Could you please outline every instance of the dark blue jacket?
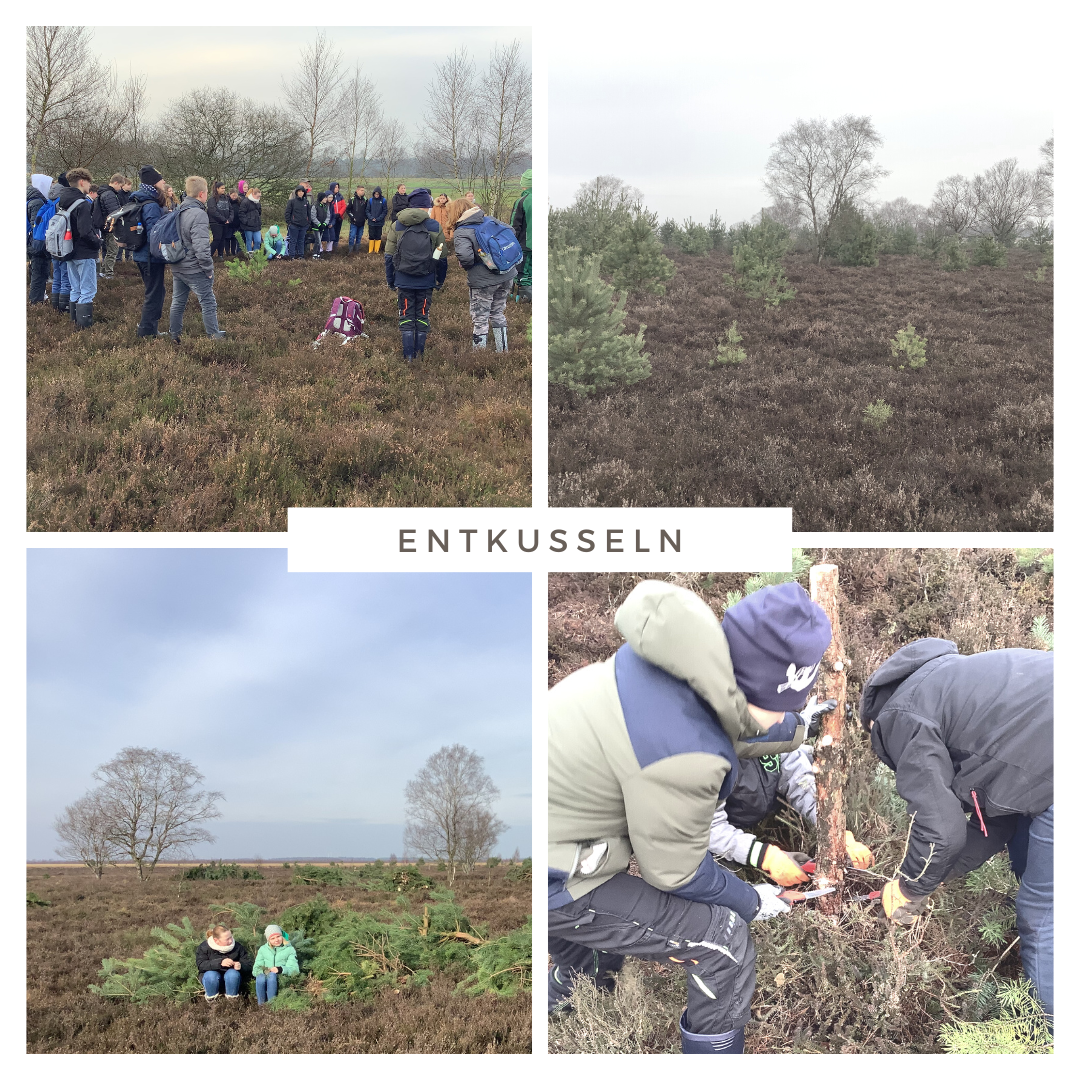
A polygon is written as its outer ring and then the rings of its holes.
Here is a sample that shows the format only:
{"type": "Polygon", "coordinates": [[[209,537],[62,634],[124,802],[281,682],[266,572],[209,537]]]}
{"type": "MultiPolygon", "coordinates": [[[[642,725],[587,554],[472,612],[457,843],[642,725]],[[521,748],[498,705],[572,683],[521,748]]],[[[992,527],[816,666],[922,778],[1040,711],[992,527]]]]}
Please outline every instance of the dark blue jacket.
{"type": "MultiPolygon", "coordinates": [[[[139,188],[135,189],[130,196],[130,200],[146,204],[141,212],[141,217],[147,236],[155,223],[161,216],[163,212],[158,200],[158,191],[150,185],[141,184],[139,188]]],[[[158,255],[152,255],[149,242],[132,252],[134,260],[143,263],[155,262],[160,263],[165,261],[158,255]]]]}
{"type": "Polygon", "coordinates": [[[378,226],[383,224],[386,219],[388,210],[387,205],[387,200],[381,196],[377,197],[373,195],[368,201],[367,208],[367,219],[370,224],[378,226]]]}

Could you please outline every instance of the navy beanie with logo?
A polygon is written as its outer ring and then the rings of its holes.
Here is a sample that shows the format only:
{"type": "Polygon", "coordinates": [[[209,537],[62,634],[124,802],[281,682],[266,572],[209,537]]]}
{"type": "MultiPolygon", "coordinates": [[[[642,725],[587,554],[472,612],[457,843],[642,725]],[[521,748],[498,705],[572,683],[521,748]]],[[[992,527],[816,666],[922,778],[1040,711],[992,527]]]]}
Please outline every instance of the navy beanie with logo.
{"type": "Polygon", "coordinates": [[[422,208],[427,209],[433,207],[433,201],[431,195],[430,189],[424,188],[417,188],[408,194],[408,208],[422,208]]]}
{"type": "Polygon", "coordinates": [[[769,711],[796,711],[801,709],[817,677],[821,659],[831,640],[831,627],[824,611],[796,581],[780,585],[764,587],[739,601],[725,612],[722,625],[728,644],[736,682],[750,704],[769,711]]]}

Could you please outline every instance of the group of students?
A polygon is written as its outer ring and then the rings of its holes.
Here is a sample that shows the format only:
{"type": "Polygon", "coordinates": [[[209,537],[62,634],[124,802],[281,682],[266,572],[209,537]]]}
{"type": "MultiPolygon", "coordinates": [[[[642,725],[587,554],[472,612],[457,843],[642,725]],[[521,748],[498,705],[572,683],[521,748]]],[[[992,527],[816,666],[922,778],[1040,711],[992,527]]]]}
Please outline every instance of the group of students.
{"type": "Polygon", "coordinates": [[[399,328],[405,362],[422,359],[429,331],[432,294],[444,285],[450,244],[468,279],[473,349],[485,348],[491,331],[497,352],[509,349],[505,309],[514,280],[519,278],[519,299],[531,300],[531,169],[522,174],[522,194],[513,207],[512,228],[486,216],[469,193],[455,200],[420,186],[409,193],[401,183],[389,204],[377,186],[369,198],[361,185],[347,203],[336,181],[312,203],[309,184],[297,184],[285,210],[286,236],[273,224],[263,237],[261,191],[241,180],[233,190],[219,181],[210,188],[202,177],[188,177],[182,202],[152,164],[141,168],[137,189],[120,173],[98,190],[88,170],[75,168],[56,179],[35,173],[27,190],[27,254],[30,265],[30,304],[44,303],[47,280],[52,275],[52,304],[58,312],[68,313],[78,329],[91,326],[98,279],[111,280],[118,255],[130,251],[144,283],[144,303],[136,332],[139,337],[170,337],[178,344],[188,296],[193,291],[200,301],[205,332],[212,338],[226,337],[217,322],[217,304],[213,289],[214,260],[227,258],[239,230],[248,254],[262,248],[269,259],[304,259],[307,245],[315,245],[314,259],[331,254],[346,218],[350,221],[348,252],[359,251],[367,227],[368,252],[383,252],[387,288],[397,291],[399,328]],[[181,261],[170,261],[147,240],[157,221],[175,209],[178,213],[178,245],[184,250],[181,261]],[[70,252],[51,253],[35,236],[58,210],[70,228],[70,252]],[[499,226],[516,241],[513,261],[491,257],[489,241],[499,236],[499,226]],[[164,271],[169,264],[173,272],[173,294],[168,331],[157,330],[164,304],[164,271]]]}
{"type": "Polygon", "coordinates": [[[217,925],[207,932],[206,939],[196,948],[196,964],[206,1001],[213,1001],[223,993],[227,1000],[239,1000],[243,978],[254,975],[257,1000],[260,1005],[266,1004],[277,996],[280,977],[299,975],[299,966],[295,949],[280,926],[271,923],[264,931],[265,940],[253,961],[249,950],[240,942],[236,940],[228,927],[217,925]]]}
{"type": "MultiPolygon", "coordinates": [[[[625,643],[608,661],[578,669],[551,689],[549,709],[549,1012],[571,1009],[573,984],[583,978],[610,992],[626,955],[680,965],[686,974],[687,1006],[679,1021],[683,1053],[741,1053],[755,985],[755,950],[748,924],[790,913],[795,898],[782,889],[808,881],[806,856],[763,841],[751,831],[785,797],[807,820],[816,821],[815,780],[805,745],[837,702],[805,703],[832,635],[828,617],[797,583],[765,587],[727,608],[722,623],[696,593],[652,579],[637,586],[614,616],[625,643]],[[722,865],[724,861],[758,868],[774,881],[753,886],[722,865]],[[633,855],[639,874],[627,872],[633,855]]],[[[880,665],[864,685],[859,716],[876,756],[893,772],[912,819],[904,859],[879,894],[885,918],[902,927],[916,923],[938,885],[961,878],[1006,848],[1020,885],[1015,904],[1022,965],[1048,1015],[1053,1015],[1053,653],[1011,648],[965,656],[949,641],[929,637],[903,646],[880,665]]],[[[873,852],[847,833],[847,857],[860,870],[874,864],[873,852]]]]}

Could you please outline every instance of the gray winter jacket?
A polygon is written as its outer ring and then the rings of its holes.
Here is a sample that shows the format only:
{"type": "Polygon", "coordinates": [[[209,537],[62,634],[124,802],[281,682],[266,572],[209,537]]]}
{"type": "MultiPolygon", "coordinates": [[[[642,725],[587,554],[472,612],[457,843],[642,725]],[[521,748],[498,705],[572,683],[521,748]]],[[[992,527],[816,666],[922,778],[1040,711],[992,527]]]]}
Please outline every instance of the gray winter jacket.
{"type": "Polygon", "coordinates": [[[907,855],[900,869],[903,891],[912,898],[928,894],[947,877],[972,868],[1002,849],[1011,837],[1018,815],[1035,816],[1053,804],[1053,653],[1011,648],[962,657],[953,642],[929,637],[903,647],[879,667],[864,687],[860,713],[864,721],[874,721],[870,738],[875,753],[896,775],[896,788],[914,817],[907,855]]]}
{"type": "Polygon", "coordinates": [[[185,196],[178,211],[179,215],[178,231],[185,250],[185,257],[172,267],[174,273],[190,275],[202,273],[213,278],[214,267],[211,251],[209,220],[205,207],[197,198],[185,196]]]}
{"type": "Polygon", "coordinates": [[[501,272],[489,269],[479,257],[474,230],[469,227],[470,223],[479,224],[485,215],[480,207],[474,207],[460,217],[453,230],[453,241],[454,251],[461,265],[467,272],[467,280],[470,288],[487,288],[511,281],[517,276],[517,267],[501,272]]]}
{"type": "Polygon", "coordinates": [[[735,824],[728,817],[727,804],[736,798],[745,778],[753,775],[753,770],[768,768],[772,761],[778,759],[778,781],[775,794],[784,799],[804,818],[816,825],[816,782],[812,769],[812,747],[805,743],[792,752],[779,754],[772,758],[764,758],[743,762],[740,768],[740,778],[729,798],[719,802],[710,827],[709,852],[727,860],[748,865],[752,845],[758,837],[735,824]]]}

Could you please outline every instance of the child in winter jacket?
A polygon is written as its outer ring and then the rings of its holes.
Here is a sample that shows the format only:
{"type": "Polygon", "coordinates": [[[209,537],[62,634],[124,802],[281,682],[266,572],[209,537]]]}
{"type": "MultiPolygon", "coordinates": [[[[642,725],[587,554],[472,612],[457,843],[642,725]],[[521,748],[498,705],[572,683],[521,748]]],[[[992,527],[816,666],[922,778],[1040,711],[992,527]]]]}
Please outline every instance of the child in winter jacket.
{"type": "Polygon", "coordinates": [[[473,349],[486,349],[489,326],[493,329],[496,351],[506,351],[508,347],[508,326],[505,313],[506,302],[517,273],[516,266],[504,271],[489,269],[480,257],[474,227],[484,220],[484,212],[467,198],[454,199],[449,206],[448,220],[453,232],[454,251],[460,264],[467,272],[470,295],[470,311],[473,327],[473,349]]]}
{"type": "Polygon", "coordinates": [[[382,246],[382,231],[388,212],[387,201],[383,195],[381,187],[376,186],[367,204],[368,235],[369,239],[368,252],[378,252],[382,246]]]}
{"type": "Polygon", "coordinates": [[[358,185],[352,198],[347,205],[346,214],[350,223],[348,242],[348,250],[350,254],[359,249],[367,216],[367,200],[364,187],[358,185]]]}
{"type": "Polygon", "coordinates": [[[272,225],[267,231],[266,235],[263,241],[263,247],[268,259],[280,259],[286,257],[286,244],[284,238],[280,235],[280,231],[277,225],[272,225]]]}
{"type": "Polygon", "coordinates": [[[256,956],[252,971],[255,977],[257,1000],[259,1004],[265,1004],[277,997],[279,976],[300,974],[296,952],[279,925],[271,924],[265,930],[266,943],[261,946],[256,956]]]}
{"type": "Polygon", "coordinates": [[[235,941],[230,929],[218,924],[207,935],[206,939],[197,947],[195,957],[200,980],[203,984],[206,1000],[210,1001],[219,997],[223,983],[226,999],[236,1000],[239,996],[242,977],[251,973],[252,961],[250,953],[242,943],[235,941]]]}
{"type": "Polygon", "coordinates": [[[331,192],[327,191],[319,194],[317,201],[313,204],[311,214],[311,228],[316,240],[316,249],[312,258],[320,258],[321,253],[327,253],[332,250],[333,242],[329,239],[333,213],[332,205],[333,197],[331,192]]]}
{"type": "Polygon", "coordinates": [[[93,204],[89,196],[92,178],[88,170],[78,168],[67,171],[68,188],[59,197],[57,210],[69,212],[73,248],[69,256],[64,259],[70,284],[69,310],[73,321],[78,329],[90,328],[93,322],[93,302],[97,289],[97,256],[102,244],[101,233],[94,227],[92,216],[93,204]]]}

